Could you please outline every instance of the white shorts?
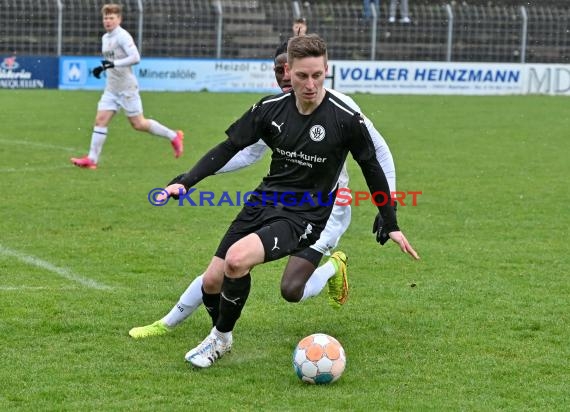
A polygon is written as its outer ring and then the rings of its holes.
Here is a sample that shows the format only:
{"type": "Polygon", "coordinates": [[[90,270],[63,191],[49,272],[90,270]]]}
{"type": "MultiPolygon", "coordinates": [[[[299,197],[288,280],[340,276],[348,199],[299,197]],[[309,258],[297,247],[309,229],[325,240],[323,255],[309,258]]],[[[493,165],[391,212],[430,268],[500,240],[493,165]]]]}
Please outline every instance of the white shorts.
{"type": "Polygon", "coordinates": [[[128,117],[132,117],[143,114],[142,100],[139,94],[138,90],[132,90],[121,92],[119,95],[105,90],[98,103],[98,111],[113,111],[117,112],[122,108],[128,117]]]}
{"type": "Polygon", "coordinates": [[[321,233],[319,239],[312,245],[309,247],[325,255],[330,255],[332,250],[337,246],[340,239],[350,225],[351,217],[351,206],[349,204],[343,206],[335,205],[327,222],[325,228],[321,233]]]}

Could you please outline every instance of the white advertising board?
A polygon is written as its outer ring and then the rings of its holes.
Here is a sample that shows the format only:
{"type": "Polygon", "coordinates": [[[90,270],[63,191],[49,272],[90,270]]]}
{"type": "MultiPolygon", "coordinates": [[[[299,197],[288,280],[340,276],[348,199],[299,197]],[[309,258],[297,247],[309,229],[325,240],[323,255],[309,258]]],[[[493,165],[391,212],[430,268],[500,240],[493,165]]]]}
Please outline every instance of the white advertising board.
{"type": "MultiPolygon", "coordinates": [[[[537,94],[570,95],[570,65],[534,64],[415,62],[375,61],[333,61],[329,62],[329,77],[325,84],[345,93],[448,95],[452,94],[478,95],[537,94]]],[[[276,93],[278,89],[273,72],[273,62],[269,60],[227,60],[146,58],[134,67],[142,91],[194,91],[276,93]]],[[[60,60],[60,78],[59,87],[63,89],[102,89],[105,83],[104,79],[94,79],[91,70],[99,64],[99,60],[91,56],[62,56],[60,60]]]]}

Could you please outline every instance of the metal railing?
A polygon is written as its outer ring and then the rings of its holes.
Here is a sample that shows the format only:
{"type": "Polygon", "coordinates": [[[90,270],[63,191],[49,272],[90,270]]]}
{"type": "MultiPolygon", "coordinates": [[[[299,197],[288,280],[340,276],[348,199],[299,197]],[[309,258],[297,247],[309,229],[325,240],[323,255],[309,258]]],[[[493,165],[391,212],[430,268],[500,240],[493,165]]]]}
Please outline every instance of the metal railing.
{"type": "MultiPolygon", "coordinates": [[[[460,4],[456,3],[442,4],[424,3],[410,4],[411,24],[389,24],[387,18],[388,2],[382,0],[380,8],[373,7],[371,16],[365,19],[361,0],[301,1],[276,0],[124,0],[123,26],[130,31],[144,55],[148,57],[243,58],[271,58],[276,47],[292,34],[291,25],[295,17],[306,17],[310,32],[318,32],[329,44],[331,60],[393,60],[570,63],[570,4],[527,5],[460,4]]],[[[103,33],[100,12],[101,2],[92,0],[0,0],[0,55],[100,55],[100,37],[103,33]]]]}

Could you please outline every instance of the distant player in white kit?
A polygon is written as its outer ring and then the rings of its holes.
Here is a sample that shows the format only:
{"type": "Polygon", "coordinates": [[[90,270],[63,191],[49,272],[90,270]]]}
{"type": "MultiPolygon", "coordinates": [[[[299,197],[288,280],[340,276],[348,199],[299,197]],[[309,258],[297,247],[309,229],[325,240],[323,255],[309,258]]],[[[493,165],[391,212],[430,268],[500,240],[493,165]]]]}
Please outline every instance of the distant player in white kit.
{"type": "Polygon", "coordinates": [[[132,37],[127,31],[120,26],[122,19],[122,6],[117,4],[105,4],[102,8],[103,25],[106,31],[102,38],[102,52],[104,59],[102,65],[93,69],[93,75],[99,79],[103,71],[107,71],[107,80],[104,92],[99,102],[88,155],[80,158],[71,158],[72,164],[83,168],[96,169],[103,145],[107,137],[108,125],[118,110],[123,109],[128,117],[130,123],[135,130],[147,132],[170,140],[176,159],[182,154],[184,135],[182,131],[174,131],[154,120],[146,119],[143,114],[142,100],[139,94],[138,82],[133,72],[132,66],[140,62],[140,55],[132,37]]]}

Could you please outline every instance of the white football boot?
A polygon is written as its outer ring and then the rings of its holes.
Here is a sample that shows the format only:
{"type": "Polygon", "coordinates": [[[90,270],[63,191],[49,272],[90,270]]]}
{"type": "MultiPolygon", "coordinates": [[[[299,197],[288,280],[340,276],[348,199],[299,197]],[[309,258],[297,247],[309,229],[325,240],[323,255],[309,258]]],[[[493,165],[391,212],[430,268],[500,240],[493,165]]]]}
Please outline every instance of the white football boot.
{"type": "Polygon", "coordinates": [[[216,360],[220,358],[226,353],[231,351],[233,340],[231,332],[229,334],[227,339],[223,339],[214,327],[206,338],[197,346],[186,353],[185,357],[186,361],[190,362],[194,367],[201,368],[206,368],[211,366],[216,360]]]}

